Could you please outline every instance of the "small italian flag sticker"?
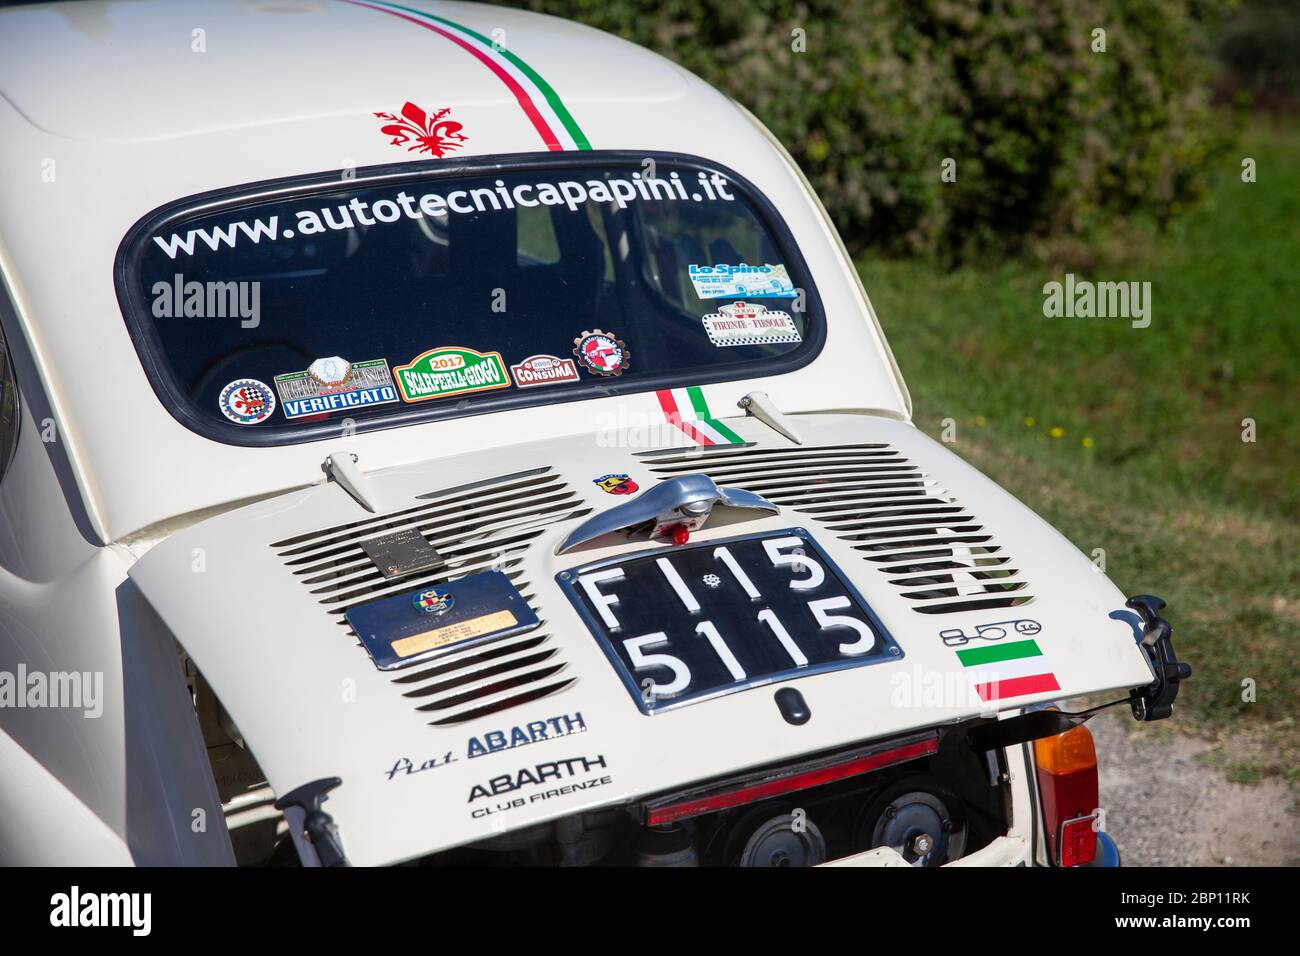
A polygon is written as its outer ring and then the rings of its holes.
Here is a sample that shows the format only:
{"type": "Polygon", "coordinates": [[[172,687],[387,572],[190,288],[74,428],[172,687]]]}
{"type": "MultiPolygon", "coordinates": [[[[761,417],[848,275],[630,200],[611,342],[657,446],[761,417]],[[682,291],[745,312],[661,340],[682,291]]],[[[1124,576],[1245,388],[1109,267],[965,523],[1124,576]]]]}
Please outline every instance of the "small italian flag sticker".
{"type": "Polygon", "coordinates": [[[744,440],[719,420],[713,417],[700,386],[658,391],[656,395],[667,420],[695,443],[701,446],[745,444],[744,440]]]}
{"type": "Polygon", "coordinates": [[[992,701],[1044,692],[1061,690],[1036,640],[1030,639],[956,651],[957,655],[983,701],[992,701]]]}

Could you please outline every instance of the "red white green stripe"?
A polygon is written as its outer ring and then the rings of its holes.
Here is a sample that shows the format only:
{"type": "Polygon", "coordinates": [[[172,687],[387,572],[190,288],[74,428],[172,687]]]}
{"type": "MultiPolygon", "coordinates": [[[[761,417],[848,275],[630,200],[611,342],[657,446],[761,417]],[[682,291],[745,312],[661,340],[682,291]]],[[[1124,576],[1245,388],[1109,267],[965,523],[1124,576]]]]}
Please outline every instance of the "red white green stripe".
{"type": "Polygon", "coordinates": [[[714,417],[708,406],[701,387],[691,387],[657,391],[656,395],[667,420],[697,444],[703,446],[730,444],[734,445],[745,444],[744,440],[722,422],[714,417]]]}
{"type": "Polygon", "coordinates": [[[981,700],[990,701],[1051,691],[1061,690],[1036,640],[1029,639],[956,651],[959,660],[974,683],[981,700]]]}
{"type": "Polygon", "coordinates": [[[350,4],[385,13],[426,29],[457,45],[480,61],[508,88],[548,149],[556,152],[570,149],[591,150],[590,144],[570,112],[553,88],[533,68],[511,51],[497,44],[490,38],[454,21],[419,9],[381,0],[342,0],[350,4]]]}

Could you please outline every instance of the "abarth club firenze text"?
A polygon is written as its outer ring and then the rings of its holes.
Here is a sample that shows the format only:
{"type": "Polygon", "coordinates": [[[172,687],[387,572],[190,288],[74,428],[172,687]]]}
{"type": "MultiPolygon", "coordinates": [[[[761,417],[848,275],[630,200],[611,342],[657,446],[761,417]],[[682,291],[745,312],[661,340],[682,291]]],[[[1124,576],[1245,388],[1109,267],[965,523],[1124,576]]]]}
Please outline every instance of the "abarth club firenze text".
{"type": "MultiPolygon", "coordinates": [[[[590,757],[576,757],[538,764],[492,778],[484,784],[477,784],[472,787],[468,800],[469,804],[480,799],[511,794],[528,787],[539,786],[550,780],[566,780],[606,768],[606,762],[603,754],[590,757]]],[[[575,792],[607,785],[613,781],[609,775],[591,777],[555,788],[530,794],[527,798],[519,797],[491,808],[481,807],[473,811],[473,816],[480,817],[575,792]]]]}

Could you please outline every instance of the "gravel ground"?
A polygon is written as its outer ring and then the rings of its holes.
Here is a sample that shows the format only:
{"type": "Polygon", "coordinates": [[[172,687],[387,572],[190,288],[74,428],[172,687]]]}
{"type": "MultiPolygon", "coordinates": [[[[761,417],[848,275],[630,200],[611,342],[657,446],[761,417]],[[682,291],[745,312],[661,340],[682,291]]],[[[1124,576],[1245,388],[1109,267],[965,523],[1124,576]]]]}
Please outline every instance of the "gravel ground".
{"type": "Polygon", "coordinates": [[[1252,786],[1228,782],[1218,770],[1197,759],[1211,745],[1152,725],[1139,725],[1118,708],[1099,714],[1087,723],[1095,738],[1099,757],[1101,802],[1106,811],[1106,827],[1118,844],[1124,866],[1204,866],[1300,865],[1300,817],[1294,812],[1295,798],[1286,784],[1271,779],[1252,786]]]}

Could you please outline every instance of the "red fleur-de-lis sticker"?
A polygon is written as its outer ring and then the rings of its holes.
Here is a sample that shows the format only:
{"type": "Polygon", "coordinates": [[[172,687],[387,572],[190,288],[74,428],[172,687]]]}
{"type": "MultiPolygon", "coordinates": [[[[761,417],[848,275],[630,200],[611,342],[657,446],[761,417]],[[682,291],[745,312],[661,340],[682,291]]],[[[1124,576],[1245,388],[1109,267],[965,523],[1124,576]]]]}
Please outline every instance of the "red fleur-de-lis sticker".
{"type": "Polygon", "coordinates": [[[232,406],[243,415],[259,415],[265,407],[266,401],[262,396],[246,388],[236,390],[231,402],[232,406]]]}
{"type": "Polygon", "coordinates": [[[384,135],[393,137],[390,142],[396,146],[405,146],[408,151],[427,153],[440,158],[449,152],[460,148],[467,138],[462,132],[463,124],[446,118],[451,112],[450,108],[443,108],[430,115],[414,103],[406,102],[399,115],[386,112],[376,112],[374,116],[387,122],[380,130],[384,135]]]}

